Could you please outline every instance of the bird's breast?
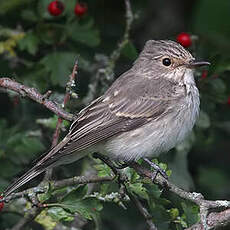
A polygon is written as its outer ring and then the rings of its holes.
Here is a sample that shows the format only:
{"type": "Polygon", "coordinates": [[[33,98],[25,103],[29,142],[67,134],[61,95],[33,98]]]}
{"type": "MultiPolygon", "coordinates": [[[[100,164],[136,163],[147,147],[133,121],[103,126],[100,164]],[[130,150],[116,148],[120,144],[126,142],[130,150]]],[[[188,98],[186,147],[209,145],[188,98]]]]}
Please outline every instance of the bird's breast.
{"type": "Polygon", "coordinates": [[[192,129],[198,116],[199,112],[199,93],[195,85],[190,85],[190,90],[182,100],[176,104],[172,112],[157,120],[153,120],[139,128],[123,133],[118,136],[114,137],[106,142],[105,147],[105,152],[112,158],[126,161],[135,160],[144,157],[154,157],[158,156],[161,152],[166,152],[185,139],[186,137],[192,129]]]}

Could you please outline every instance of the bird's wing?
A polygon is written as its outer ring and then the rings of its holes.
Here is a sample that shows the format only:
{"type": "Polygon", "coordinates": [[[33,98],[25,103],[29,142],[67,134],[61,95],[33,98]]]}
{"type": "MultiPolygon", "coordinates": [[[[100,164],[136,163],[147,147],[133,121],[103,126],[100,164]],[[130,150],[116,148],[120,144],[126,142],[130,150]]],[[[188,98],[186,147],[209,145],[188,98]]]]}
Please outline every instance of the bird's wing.
{"type": "Polygon", "coordinates": [[[48,153],[43,155],[32,168],[13,183],[4,191],[5,196],[7,196],[20,187],[53,165],[57,162],[61,162],[63,158],[70,156],[74,152],[79,151],[119,134],[135,129],[151,121],[160,119],[167,114],[172,112],[177,103],[185,96],[185,89],[174,82],[163,78],[159,79],[144,78],[143,76],[137,76],[136,74],[128,72],[117,80],[108,90],[105,94],[94,101],[87,107],[80,112],[77,118],[72,124],[69,132],[65,138],[56,146],[51,149],[48,153]]]}
{"type": "Polygon", "coordinates": [[[45,164],[49,164],[56,161],[60,158],[67,156],[74,152],[79,151],[119,134],[135,129],[151,121],[160,119],[167,114],[173,111],[178,102],[185,97],[185,88],[180,86],[176,83],[167,79],[153,79],[149,78],[143,79],[145,77],[137,76],[132,73],[123,77],[116,81],[104,95],[94,101],[87,107],[80,112],[77,119],[72,123],[68,136],[69,140],[58,152],[52,153],[48,156],[45,164]]]}

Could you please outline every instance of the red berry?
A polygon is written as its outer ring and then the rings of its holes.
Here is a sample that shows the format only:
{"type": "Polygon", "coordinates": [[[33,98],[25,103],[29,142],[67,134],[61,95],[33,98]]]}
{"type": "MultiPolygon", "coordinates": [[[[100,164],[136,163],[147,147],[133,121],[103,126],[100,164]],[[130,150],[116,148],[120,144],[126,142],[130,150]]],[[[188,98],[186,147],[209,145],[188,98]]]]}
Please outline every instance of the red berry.
{"type": "Polygon", "coordinates": [[[177,42],[181,44],[183,47],[187,47],[191,46],[192,42],[191,37],[188,33],[183,32],[181,33],[177,36],[177,42]]]}
{"type": "Polygon", "coordinates": [[[84,3],[77,3],[75,7],[74,11],[77,16],[83,16],[85,13],[86,15],[86,13],[88,9],[87,5],[84,3]]]}
{"type": "Polygon", "coordinates": [[[227,102],[227,103],[230,107],[230,97],[229,95],[227,102]]]}
{"type": "Polygon", "coordinates": [[[48,10],[51,15],[56,16],[60,15],[63,11],[64,9],[64,4],[61,2],[57,0],[53,1],[48,5],[48,10]]]}
{"type": "MultiPolygon", "coordinates": [[[[4,207],[4,202],[0,202],[0,212],[4,207]]],[[[3,196],[0,196],[0,199],[3,199],[3,196]]]]}
{"type": "Polygon", "coordinates": [[[203,70],[201,77],[201,79],[205,79],[208,75],[208,71],[207,70],[203,70]]]}

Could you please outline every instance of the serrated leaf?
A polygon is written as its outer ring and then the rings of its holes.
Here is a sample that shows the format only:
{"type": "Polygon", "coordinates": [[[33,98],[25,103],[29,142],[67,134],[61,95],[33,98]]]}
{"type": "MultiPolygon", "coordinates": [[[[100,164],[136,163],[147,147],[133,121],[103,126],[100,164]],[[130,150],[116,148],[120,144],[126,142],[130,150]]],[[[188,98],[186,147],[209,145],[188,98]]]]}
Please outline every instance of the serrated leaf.
{"type": "Polygon", "coordinates": [[[48,72],[52,75],[50,75],[51,80],[54,85],[59,85],[64,87],[66,84],[68,77],[71,72],[71,70],[73,67],[76,57],[77,56],[73,53],[67,52],[55,52],[50,54],[49,54],[41,60],[41,64],[43,64],[48,72]]]}
{"type": "Polygon", "coordinates": [[[102,209],[102,205],[101,204],[97,199],[93,198],[86,198],[82,200],[66,200],[60,203],[59,205],[66,210],[67,210],[71,213],[78,213],[83,217],[90,220],[94,217],[95,213],[101,210],[102,209]]]}
{"type": "Polygon", "coordinates": [[[74,217],[73,215],[66,211],[61,207],[52,207],[48,209],[47,214],[53,218],[54,220],[58,222],[59,221],[71,221],[75,218],[74,217]]]}
{"type": "Polygon", "coordinates": [[[97,212],[101,210],[102,208],[102,206],[99,201],[95,198],[84,198],[87,192],[87,185],[83,185],[85,186],[80,186],[76,189],[73,190],[64,197],[58,205],[67,210],[71,213],[78,213],[82,216],[87,219],[91,219],[94,218],[95,212],[97,212]]]}
{"type": "Polygon", "coordinates": [[[71,37],[73,41],[79,42],[84,44],[90,47],[94,47],[99,45],[100,41],[99,31],[95,28],[93,27],[92,23],[88,23],[84,25],[80,25],[78,22],[74,22],[72,25],[67,28],[69,36],[71,37]]]}

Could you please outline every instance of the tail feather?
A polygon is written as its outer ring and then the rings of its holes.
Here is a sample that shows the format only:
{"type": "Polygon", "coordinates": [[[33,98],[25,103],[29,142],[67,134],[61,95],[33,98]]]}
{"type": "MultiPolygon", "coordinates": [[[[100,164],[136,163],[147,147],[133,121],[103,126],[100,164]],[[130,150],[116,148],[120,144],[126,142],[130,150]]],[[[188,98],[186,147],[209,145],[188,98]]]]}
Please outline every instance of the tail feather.
{"type": "Polygon", "coordinates": [[[53,156],[59,152],[66,144],[69,140],[69,138],[67,135],[66,138],[64,138],[62,142],[61,142],[57,145],[51,149],[46,153],[37,159],[35,165],[28,171],[20,177],[8,187],[6,189],[3,193],[5,197],[9,196],[10,194],[40,174],[46,170],[47,168],[52,167],[55,165],[56,160],[53,156]]]}
{"type": "Polygon", "coordinates": [[[4,197],[6,197],[8,196],[17,189],[19,188],[34,178],[46,170],[44,169],[45,168],[41,169],[40,169],[36,166],[35,166],[32,168],[27,172],[20,177],[8,187],[6,189],[3,193],[4,195],[4,197]]]}

